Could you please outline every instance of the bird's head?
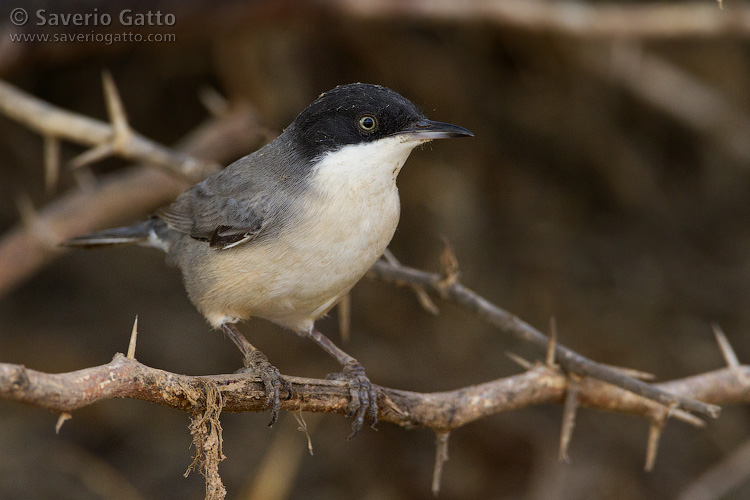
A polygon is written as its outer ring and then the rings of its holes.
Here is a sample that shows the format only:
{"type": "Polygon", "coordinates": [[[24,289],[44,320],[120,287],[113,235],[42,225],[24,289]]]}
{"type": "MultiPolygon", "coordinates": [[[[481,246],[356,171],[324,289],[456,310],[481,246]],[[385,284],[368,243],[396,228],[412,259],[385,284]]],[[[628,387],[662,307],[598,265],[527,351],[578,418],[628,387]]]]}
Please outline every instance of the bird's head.
{"type": "Polygon", "coordinates": [[[411,150],[418,145],[433,139],[472,136],[471,132],[459,126],[429,120],[412,102],[391,89],[377,85],[357,83],[339,86],[321,95],[297,116],[291,127],[307,158],[319,158],[326,154],[335,152],[346,146],[367,145],[398,148],[411,150]]]}

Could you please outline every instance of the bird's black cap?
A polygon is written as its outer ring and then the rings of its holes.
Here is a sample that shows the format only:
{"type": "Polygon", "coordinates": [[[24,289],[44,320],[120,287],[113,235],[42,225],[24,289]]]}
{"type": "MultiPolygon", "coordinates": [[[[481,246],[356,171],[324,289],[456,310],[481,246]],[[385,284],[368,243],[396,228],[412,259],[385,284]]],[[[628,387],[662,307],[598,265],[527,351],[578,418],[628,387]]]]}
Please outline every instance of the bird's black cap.
{"type": "Polygon", "coordinates": [[[393,90],[382,86],[362,83],[341,85],[323,94],[298,115],[291,126],[294,133],[310,159],[350,144],[369,142],[386,137],[400,134],[419,135],[426,140],[448,137],[470,136],[474,134],[463,128],[453,125],[430,121],[413,103],[393,90]]]}

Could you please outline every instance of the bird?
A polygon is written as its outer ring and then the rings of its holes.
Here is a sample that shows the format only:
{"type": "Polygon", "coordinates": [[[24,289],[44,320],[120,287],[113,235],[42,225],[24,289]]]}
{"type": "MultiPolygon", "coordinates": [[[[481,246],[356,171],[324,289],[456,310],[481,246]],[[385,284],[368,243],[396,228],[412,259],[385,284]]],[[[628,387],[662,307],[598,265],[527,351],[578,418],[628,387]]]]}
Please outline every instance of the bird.
{"type": "Polygon", "coordinates": [[[361,364],[315,328],[315,323],[338,303],[381,256],[392,239],[401,214],[396,178],[413,149],[434,139],[474,136],[467,128],[428,119],[418,107],[397,92],[381,85],[355,83],[338,86],[324,93],[307,106],[276,139],[186,190],[171,204],[156,211],[149,219],[130,226],[107,229],[63,241],[63,246],[91,248],[128,244],[157,248],[165,252],[167,262],[180,268],[188,297],[213,328],[224,332],[242,352],[245,367],[263,381],[272,425],[279,414],[281,390],[291,396],[291,385],[258,349],[237,329],[237,324],[252,318],[262,318],[310,339],[338,361],[343,371],[332,376],[347,382],[350,395],[347,414],[353,418],[351,439],[358,433],[368,419],[374,428],[378,414],[378,394],[361,364]]]}

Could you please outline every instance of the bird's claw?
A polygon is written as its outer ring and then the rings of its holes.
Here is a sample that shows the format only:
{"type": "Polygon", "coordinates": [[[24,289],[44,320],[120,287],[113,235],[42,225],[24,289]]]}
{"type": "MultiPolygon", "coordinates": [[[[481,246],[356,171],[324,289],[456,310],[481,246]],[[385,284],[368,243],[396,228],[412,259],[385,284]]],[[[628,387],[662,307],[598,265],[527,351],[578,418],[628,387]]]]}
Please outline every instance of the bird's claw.
{"type": "Polygon", "coordinates": [[[347,417],[356,417],[352,423],[352,434],[348,437],[349,441],[357,435],[364,425],[366,419],[370,419],[370,425],[373,429],[377,423],[378,411],[378,390],[374,387],[365,373],[364,368],[357,362],[345,365],[342,372],[328,375],[327,378],[332,379],[345,380],[348,384],[351,398],[348,407],[347,417]]]}
{"type": "Polygon", "coordinates": [[[281,374],[278,369],[269,362],[267,358],[262,352],[256,350],[251,352],[245,360],[245,368],[241,371],[246,371],[254,373],[264,384],[266,396],[266,402],[264,408],[271,408],[271,422],[267,425],[271,426],[277,421],[280,408],[280,394],[282,390],[286,391],[287,395],[285,399],[290,399],[292,395],[291,384],[281,374]]]}

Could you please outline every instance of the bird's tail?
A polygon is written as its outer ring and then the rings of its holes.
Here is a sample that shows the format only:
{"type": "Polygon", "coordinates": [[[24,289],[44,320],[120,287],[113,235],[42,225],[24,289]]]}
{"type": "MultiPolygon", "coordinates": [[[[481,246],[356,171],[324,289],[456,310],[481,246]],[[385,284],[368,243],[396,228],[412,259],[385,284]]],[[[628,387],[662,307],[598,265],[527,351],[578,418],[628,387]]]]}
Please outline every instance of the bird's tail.
{"type": "Polygon", "coordinates": [[[137,244],[143,246],[148,246],[158,248],[166,252],[168,249],[168,242],[166,238],[166,226],[163,221],[156,219],[150,219],[134,225],[108,229],[77,237],[66,240],[59,244],[62,246],[84,248],[96,248],[110,246],[129,244],[137,244]]]}

